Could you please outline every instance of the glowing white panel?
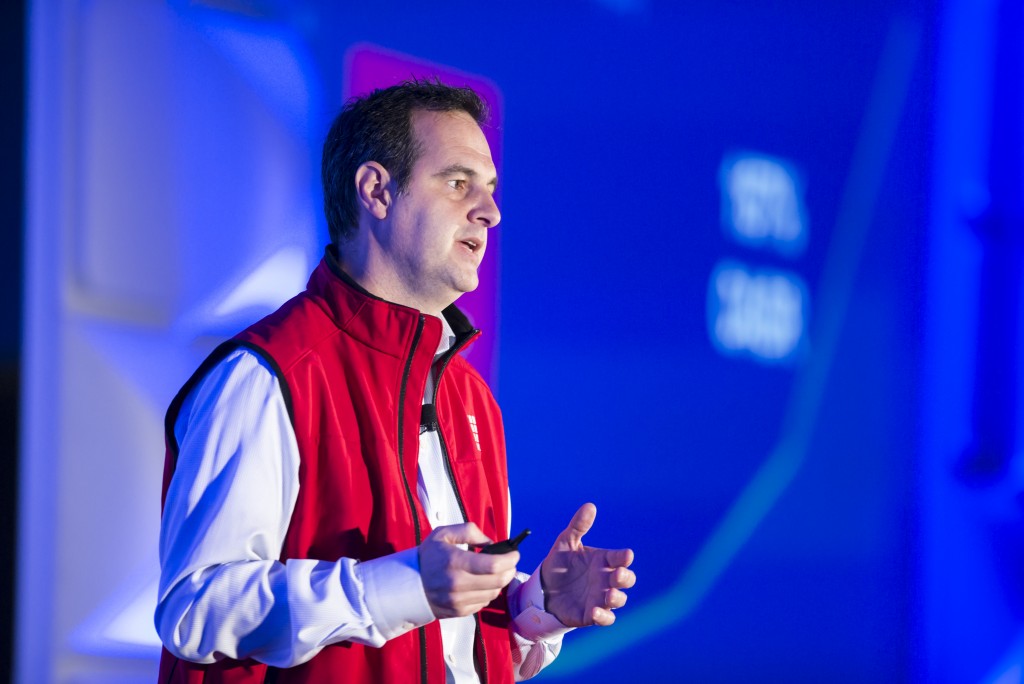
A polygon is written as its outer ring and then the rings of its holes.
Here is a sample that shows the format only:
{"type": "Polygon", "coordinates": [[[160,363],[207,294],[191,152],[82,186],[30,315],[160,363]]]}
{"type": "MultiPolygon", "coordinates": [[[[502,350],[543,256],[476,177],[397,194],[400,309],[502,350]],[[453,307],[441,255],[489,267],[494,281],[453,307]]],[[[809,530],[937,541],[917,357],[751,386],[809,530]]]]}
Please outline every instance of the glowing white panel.
{"type": "Polygon", "coordinates": [[[792,164],[770,156],[748,153],[728,156],[722,162],[719,177],[721,193],[723,227],[728,235],[740,243],[754,248],[772,248],[787,256],[797,256],[805,248],[808,234],[803,185],[799,174],[792,164]]]}
{"type": "Polygon", "coordinates": [[[251,307],[274,309],[283,303],[283,293],[293,294],[303,290],[310,270],[305,250],[299,247],[289,247],[279,251],[258,266],[239,283],[216,307],[212,313],[217,317],[224,317],[251,307]]]}
{"type": "Polygon", "coordinates": [[[26,343],[18,595],[17,683],[155,682],[158,648],[153,621],[163,449],[163,412],[176,390],[217,341],[272,310],[303,287],[311,265],[320,257],[316,241],[318,135],[310,136],[320,99],[319,80],[301,44],[287,28],[189,4],[108,0],[97,2],[36,3],[31,13],[32,53],[26,277],[26,343]]]}
{"type": "Polygon", "coordinates": [[[708,289],[708,315],[709,335],[717,350],[726,356],[745,356],[764,363],[780,363],[793,361],[805,343],[809,302],[807,287],[797,275],[788,272],[768,270],[754,270],[735,262],[722,262],[713,270],[708,289]]]}
{"type": "Polygon", "coordinates": [[[86,653],[117,658],[126,656],[157,659],[162,646],[154,625],[153,615],[158,595],[159,574],[147,565],[139,576],[125,581],[120,591],[105,602],[100,609],[78,626],[68,639],[75,650],[86,653]]]}

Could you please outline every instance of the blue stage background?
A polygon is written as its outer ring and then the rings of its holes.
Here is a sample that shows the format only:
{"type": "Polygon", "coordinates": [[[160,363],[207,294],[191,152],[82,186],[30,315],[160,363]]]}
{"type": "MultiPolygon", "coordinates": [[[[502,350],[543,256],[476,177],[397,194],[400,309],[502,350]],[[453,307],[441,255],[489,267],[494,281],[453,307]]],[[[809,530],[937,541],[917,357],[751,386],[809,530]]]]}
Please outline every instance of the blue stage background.
{"type": "Polygon", "coordinates": [[[148,681],[156,652],[143,620],[155,545],[160,459],[159,413],[206,349],[293,292],[327,240],[317,184],[319,145],[346,89],[346,54],[361,44],[487,79],[503,97],[498,329],[484,342],[495,347],[494,385],[506,418],[515,528],[532,527],[520,569],[532,570],[580,502],[595,501],[600,512],[590,543],[635,548],[638,583],[614,628],[571,633],[545,681],[857,682],[878,681],[1021,681],[1021,480],[1016,468],[1019,366],[1016,336],[1019,320],[1024,28],[1011,4],[894,0],[683,3],[654,0],[458,5],[412,3],[372,7],[326,2],[124,2],[30,3],[26,345],[17,674],[23,682],[148,681]],[[263,263],[276,290],[235,296],[249,271],[263,263]],[[81,531],[78,525],[105,492],[105,513],[81,531]],[[106,383],[115,389],[107,404],[89,393],[106,383]]]}

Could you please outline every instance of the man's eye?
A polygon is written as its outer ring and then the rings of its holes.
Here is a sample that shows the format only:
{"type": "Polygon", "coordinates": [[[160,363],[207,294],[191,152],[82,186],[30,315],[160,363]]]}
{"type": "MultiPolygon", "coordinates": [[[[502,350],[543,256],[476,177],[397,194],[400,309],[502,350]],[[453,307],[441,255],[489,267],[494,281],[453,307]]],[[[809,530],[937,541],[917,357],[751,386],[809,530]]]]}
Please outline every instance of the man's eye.
{"type": "Polygon", "coordinates": [[[457,190],[463,190],[466,188],[467,182],[465,179],[452,179],[447,182],[451,188],[457,190]]]}

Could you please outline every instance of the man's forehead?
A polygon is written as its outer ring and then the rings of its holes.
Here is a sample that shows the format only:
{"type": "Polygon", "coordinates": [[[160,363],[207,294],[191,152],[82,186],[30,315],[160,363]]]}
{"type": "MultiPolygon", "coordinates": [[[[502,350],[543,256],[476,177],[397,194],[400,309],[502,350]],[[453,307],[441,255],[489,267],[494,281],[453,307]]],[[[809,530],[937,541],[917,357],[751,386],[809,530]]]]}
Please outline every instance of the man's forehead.
{"type": "Polygon", "coordinates": [[[483,166],[477,171],[495,173],[489,146],[481,128],[468,113],[461,111],[443,111],[413,110],[411,119],[414,139],[420,151],[420,159],[425,162],[429,156],[432,164],[444,166],[459,164],[483,166]]]}

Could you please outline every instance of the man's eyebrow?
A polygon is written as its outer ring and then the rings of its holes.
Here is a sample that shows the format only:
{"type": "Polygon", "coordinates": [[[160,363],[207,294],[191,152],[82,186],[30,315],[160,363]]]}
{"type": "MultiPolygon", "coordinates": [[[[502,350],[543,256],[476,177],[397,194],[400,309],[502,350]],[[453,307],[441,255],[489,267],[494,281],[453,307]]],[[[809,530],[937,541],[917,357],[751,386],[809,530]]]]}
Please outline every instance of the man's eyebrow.
{"type": "MultiPolygon", "coordinates": [[[[433,175],[436,177],[445,177],[453,175],[462,174],[473,179],[479,175],[475,170],[458,163],[449,165],[433,175]]],[[[497,185],[497,178],[493,177],[487,184],[493,191],[497,185]]]]}

